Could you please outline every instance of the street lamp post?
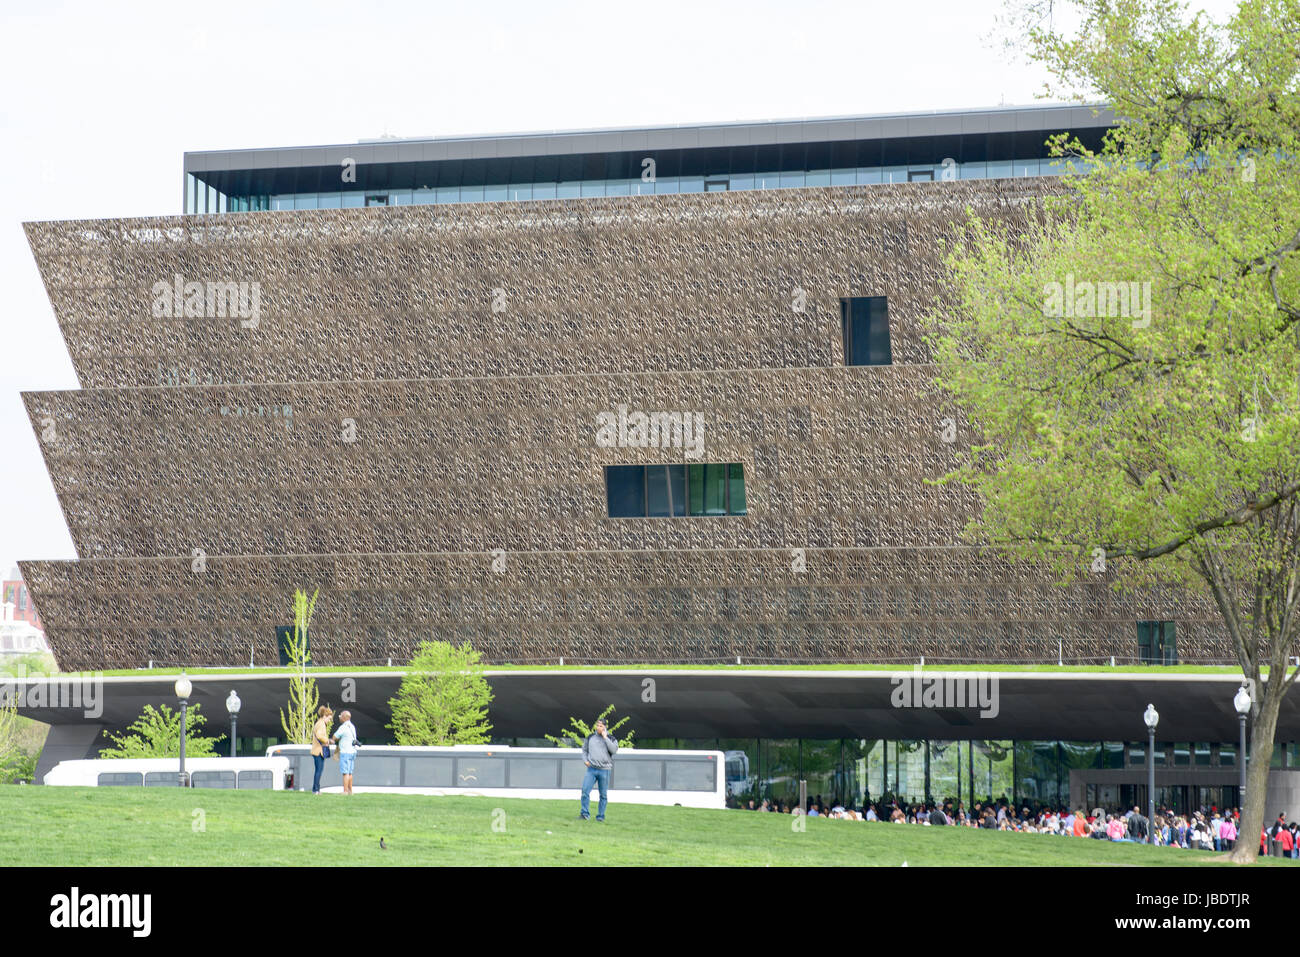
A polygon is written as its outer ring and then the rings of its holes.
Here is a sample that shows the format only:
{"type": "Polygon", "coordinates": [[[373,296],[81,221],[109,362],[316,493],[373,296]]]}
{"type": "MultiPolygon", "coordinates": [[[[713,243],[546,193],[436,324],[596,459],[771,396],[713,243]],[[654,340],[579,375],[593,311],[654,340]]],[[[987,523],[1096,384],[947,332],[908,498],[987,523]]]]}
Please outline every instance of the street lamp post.
{"type": "Polygon", "coordinates": [[[1244,684],[1234,696],[1233,704],[1239,718],[1239,728],[1240,732],[1238,761],[1239,769],[1239,787],[1238,806],[1244,810],[1245,796],[1247,783],[1246,768],[1246,722],[1253,702],[1247,688],[1244,684]]]}
{"type": "Polygon", "coordinates": [[[236,737],[236,731],[237,719],[242,703],[235,690],[232,690],[226,701],[226,707],[230,716],[231,726],[231,733],[230,756],[233,758],[237,756],[236,737]]]}
{"type": "Polygon", "coordinates": [[[192,684],[183,671],[181,676],[176,681],[174,687],[175,694],[180,700],[180,721],[179,766],[178,785],[182,787],[187,786],[185,766],[186,718],[188,699],[192,691],[192,684]]]}
{"type": "Polygon", "coordinates": [[[1147,831],[1147,843],[1153,843],[1155,823],[1154,800],[1155,787],[1154,778],[1154,761],[1155,731],[1158,724],[1159,716],[1153,705],[1149,703],[1143,715],[1143,719],[1148,729],[1149,735],[1148,760],[1148,801],[1149,817],[1147,831]]]}

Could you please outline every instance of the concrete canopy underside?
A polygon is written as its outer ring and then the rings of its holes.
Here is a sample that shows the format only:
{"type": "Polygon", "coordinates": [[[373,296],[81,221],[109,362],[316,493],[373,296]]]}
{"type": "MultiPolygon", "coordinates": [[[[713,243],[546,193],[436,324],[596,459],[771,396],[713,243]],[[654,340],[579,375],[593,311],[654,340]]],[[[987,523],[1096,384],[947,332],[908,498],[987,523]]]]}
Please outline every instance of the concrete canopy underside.
{"type": "MultiPolygon", "coordinates": [[[[612,703],[641,738],[762,737],[929,739],[1144,740],[1142,712],[1152,702],[1161,715],[1158,737],[1173,741],[1235,741],[1239,730],[1231,700],[1241,681],[1229,675],[1067,675],[1004,673],[997,676],[997,714],[982,719],[977,708],[895,708],[890,700],[901,675],[912,681],[914,672],[794,672],[647,670],[488,673],[494,696],[489,715],[495,738],[538,737],[565,727],[571,715],[590,719],[612,703]],[[654,702],[643,701],[646,679],[653,679],[654,702]]],[[[282,734],[278,714],[287,701],[288,679],[283,675],[194,676],[191,702],[200,704],[208,720],[203,732],[218,735],[229,728],[224,702],[232,688],[244,701],[238,727],[240,737],[277,737],[282,734]]],[[[103,679],[102,716],[90,718],[77,708],[20,707],[20,713],[60,728],[98,727],[118,733],[139,715],[146,704],[176,706],[172,676],[103,679]]],[[[315,675],[323,702],[351,710],[362,740],[390,740],[388,702],[400,686],[401,672],[315,675]],[[355,694],[345,697],[344,681],[354,682],[355,694]]],[[[1281,741],[1300,739],[1300,699],[1292,693],[1282,707],[1276,738],[1281,741]]],[[[968,681],[994,672],[924,672],[968,681]]]]}

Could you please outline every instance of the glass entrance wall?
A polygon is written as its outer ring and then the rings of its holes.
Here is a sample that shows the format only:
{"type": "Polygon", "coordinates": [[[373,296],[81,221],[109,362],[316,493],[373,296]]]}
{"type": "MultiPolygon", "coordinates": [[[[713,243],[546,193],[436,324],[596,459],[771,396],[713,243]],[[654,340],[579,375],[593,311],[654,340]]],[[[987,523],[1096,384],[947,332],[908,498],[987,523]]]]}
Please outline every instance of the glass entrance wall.
{"type": "MultiPolygon", "coordinates": [[[[1004,798],[1018,807],[1063,806],[1070,801],[1070,770],[1101,770],[1135,766],[1124,758],[1137,753],[1145,760],[1145,745],[1138,742],[1067,741],[818,739],[707,739],[637,739],[638,748],[720,750],[726,754],[728,794],[739,805],[767,800],[791,806],[797,805],[800,779],[806,781],[809,800],[860,808],[864,803],[897,798],[902,803],[951,800],[967,807],[1004,798]]],[[[1237,788],[1181,785],[1158,788],[1157,801],[1180,811],[1206,806],[1234,806],[1237,788]]],[[[1086,803],[1091,808],[1145,807],[1146,786],[1093,784],[1087,786],[1086,803]]],[[[1195,745],[1214,768],[1232,767],[1233,750],[1225,744],[1195,745]]],[[[1157,753],[1179,754],[1186,745],[1157,744],[1157,753]]]]}

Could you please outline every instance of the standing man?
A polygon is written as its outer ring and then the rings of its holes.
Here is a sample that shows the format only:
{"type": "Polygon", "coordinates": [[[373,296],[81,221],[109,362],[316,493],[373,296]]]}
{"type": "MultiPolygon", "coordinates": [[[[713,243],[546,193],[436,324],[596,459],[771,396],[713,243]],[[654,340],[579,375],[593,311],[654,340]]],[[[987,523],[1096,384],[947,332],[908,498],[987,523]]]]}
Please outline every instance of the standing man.
{"type": "Polygon", "coordinates": [[[608,735],[606,726],[603,720],[597,720],[594,732],[587,737],[582,746],[583,758],[587,769],[583,781],[580,809],[580,818],[587,821],[590,816],[590,794],[593,783],[598,784],[599,800],[596,821],[604,822],[607,803],[607,792],[613,764],[613,757],[619,748],[617,742],[608,735]]]}
{"type": "Polygon", "coordinates": [[[350,719],[350,712],[346,710],[339,713],[341,723],[338,729],[333,733],[333,739],[338,742],[338,746],[343,786],[343,793],[350,796],[353,792],[353,777],[357,748],[357,737],[356,730],[350,719]]]}

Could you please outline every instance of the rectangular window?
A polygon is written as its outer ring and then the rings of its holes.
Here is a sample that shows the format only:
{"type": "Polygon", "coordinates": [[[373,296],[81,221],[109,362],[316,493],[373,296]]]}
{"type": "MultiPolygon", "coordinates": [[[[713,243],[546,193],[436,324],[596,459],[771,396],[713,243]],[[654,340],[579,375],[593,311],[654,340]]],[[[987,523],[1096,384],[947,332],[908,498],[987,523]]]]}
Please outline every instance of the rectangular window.
{"type": "Polygon", "coordinates": [[[727,495],[727,465],[708,464],[706,465],[692,465],[688,467],[689,481],[689,502],[691,515],[727,515],[726,499],[727,495]]]}
{"type": "Polygon", "coordinates": [[[196,788],[236,789],[236,773],[232,771],[202,770],[204,771],[194,771],[190,776],[191,787],[196,788]]]}
{"type": "Polygon", "coordinates": [[[625,790],[647,790],[658,791],[663,789],[664,762],[659,760],[625,759],[616,763],[610,787],[625,790]]]}
{"type": "Polygon", "coordinates": [[[606,466],[605,471],[608,516],[612,518],[746,515],[747,511],[743,464],[738,463],[684,465],[606,466]]]}
{"type": "Polygon", "coordinates": [[[743,463],[733,463],[728,466],[729,472],[729,498],[728,502],[729,514],[736,515],[746,514],[746,503],[744,485],[743,463]]]}
{"type": "Polygon", "coordinates": [[[892,363],[892,357],[888,316],[887,297],[854,297],[841,299],[845,365],[886,365],[892,363]]]}
{"type": "Polygon", "coordinates": [[[404,784],[408,787],[451,787],[453,782],[453,758],[419,755],[404,757],[404,784]]]}
{"type": "Polygon", "coordinates": [[[455,786],[461,788],[477,789],[505,787],[506,762],[504,756],[483,755],[474,757],[456,757],[455,786]]]}
{"type": "Polygon", "coordinates": [[[237,789],[273,789],[273,772],[269,770],[246,770],[238,772],[237,778],[237,789]]]}
{"type": "Polygon", "coordinates": [[[556,789],[559,784],[559,761],[551,758],[509,758],[510,775],[509,779],[511,788],[527,788],[556,789]]]}
{"type": "MultiPolygon", "coordinates": [[[[97,780],[98,786],[143,786],[143,775],[139,772],[105,772],[99,774],[97,780]]],[[[174,776],[172,784],[176,783],[174,776]]]]}
{"type": "Polygon", "coordinates": [[[656,465],[646,467],[647,495],[647,514],[651,517],[673,517],[686,515],[686,467],[682,465],[656,465]]]}
{"type": "Polygon", "coordinates": [[[1145,664],[1173,665],[1178,663],[1176,640],[1176,623],[1172,621],[1138,621],[1137,627],[1139,660],[1145,664]]]}
{"type": "Polygon", "coordinates": [[[606,477],[608,513],[610,518],[629,517],[645,517],[646,513],[645,466],[608,466],[605,471],[606,477]]]}

